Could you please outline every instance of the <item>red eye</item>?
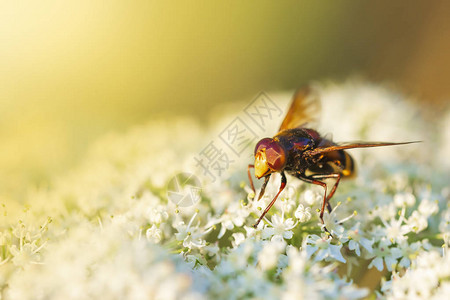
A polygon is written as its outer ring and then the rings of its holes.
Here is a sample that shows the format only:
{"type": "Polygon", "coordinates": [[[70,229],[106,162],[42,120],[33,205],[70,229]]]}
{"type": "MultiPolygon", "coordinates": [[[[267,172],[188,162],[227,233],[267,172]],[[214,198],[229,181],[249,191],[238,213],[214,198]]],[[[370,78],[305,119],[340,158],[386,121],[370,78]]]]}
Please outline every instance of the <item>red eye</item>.
{"type": "Polygon", "coordinates": [[[283,169],[286,163],[286,154],[284,148],[278,143],[274,141],[273,141],[267,145],[265,152],[267,162],[270,168],[275,171],[279,171],[283,169]]]}
{"type": "Polygon", "coordinates": [[[258,142],[255,148],[254,154],[256,155],[256,153],[260,151],[262,149],[267,148],[267,147],[272,141],[272,139],[270,138],[264,138],[258,142]]]}

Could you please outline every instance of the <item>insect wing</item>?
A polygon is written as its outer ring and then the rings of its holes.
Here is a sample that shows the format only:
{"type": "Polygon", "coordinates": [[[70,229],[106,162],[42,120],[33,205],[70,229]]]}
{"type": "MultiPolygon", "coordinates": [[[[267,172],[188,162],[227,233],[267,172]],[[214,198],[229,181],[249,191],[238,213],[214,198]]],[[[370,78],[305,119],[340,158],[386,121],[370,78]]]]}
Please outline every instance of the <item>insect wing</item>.
{"type": "Polygon", "coordinates": [[[321,147],[311,150],[308,151],[308,154],[313,156],[314,155],[335,151],[348,149],[359,148],[363,148],[378,147],[387,146],[402,145],[406,144],[417,143],[421,141],[413,141],[411,142],[390,143],[384,142],[353,142],[341,143],[337,145],[326,147],[321,147]]]}
{"type": "Polygon", "coordinates": [[[321,110],[320,100],[318,94],[310,87],[305,87],[305,88],[298,90],[294,96],[292,102],[288,111],[280,127],[279,131],[300,127],[305,127],[308,123],[308,126],[313,128],[317,127],[321,110]]]}

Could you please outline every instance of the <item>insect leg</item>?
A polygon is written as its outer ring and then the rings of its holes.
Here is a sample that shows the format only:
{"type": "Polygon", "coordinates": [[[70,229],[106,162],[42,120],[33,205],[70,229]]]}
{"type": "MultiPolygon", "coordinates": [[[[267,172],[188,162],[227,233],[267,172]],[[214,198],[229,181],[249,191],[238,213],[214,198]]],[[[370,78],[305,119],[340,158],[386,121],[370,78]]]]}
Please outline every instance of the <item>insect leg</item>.
{"type": "Polygon", "coordinates": [[[253,182],[252,177],[250,171],[251,168],[254,168],[254,165],[250,164],[248,166],[248,176],[250,184],[251,187],[253,192],[256,194],[255,188],[253,182]]]}
{"type": "Polygon", "coordinates": [[[335,183],[328,196],[327,197],[326,201],[327,209],[330,213],[332,210],[329,200],[330,202],[330,200],[334,194],[337,188],[341,178],[341,174],[337,173],[333,173],[335,174],[321,175],[315,175],[311,176],[311,178],[318,179],[337,178],[335,183]]]}
{"type": "MultiPolygon", "coordinates": [[[[281,172],[281,184],[278,192],[275,196],[274,198],[266,208],[260,217],[257,221],[253,226],[255,228],[257,227],[260,222],[267,212],[268,212],[275,202],[280,193],[282,192],[286,185],[287,180],[285,175],[284,172],[281,172]]],[[[266,179],[267,181],[269,180],[267,179],[266,179]]]]}
{"type": "Polygon", "coordinates": [[[262,186],[261,187],[258,198],[257,202],[258,201],[261,199],[265,192],[265,190],[270,178],[270,174],[265,177],[265,180],[262,186]]]}

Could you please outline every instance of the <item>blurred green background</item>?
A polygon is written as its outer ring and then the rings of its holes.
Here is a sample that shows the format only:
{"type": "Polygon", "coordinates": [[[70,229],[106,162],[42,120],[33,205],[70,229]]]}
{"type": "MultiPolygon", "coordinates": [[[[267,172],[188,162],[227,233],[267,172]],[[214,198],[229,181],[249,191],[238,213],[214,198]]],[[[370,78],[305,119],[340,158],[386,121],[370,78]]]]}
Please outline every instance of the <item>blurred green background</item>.
{"type": "Polygon", "coordinates": [[[448,18],[450,1],[413,1],[403,2],[381,1],[170,1],[91,1],[59,2],[45,1],[0,1],[0,197],[21,199],[29,186],[45,187],[52,179],[80,161],[92,141],[109,132],[122,132],[134,125],[169,115],[191,115],[203,121],[215,106],[228,102],[249,101],[260,91],[292,90],[312,80],[343,80],[356,74],[377,82],[389,82],[408,94],[416,95],[419,102],[437,108],[445,104],[450,94],[448,79],[450,67],[450,22],[448,18]]]}

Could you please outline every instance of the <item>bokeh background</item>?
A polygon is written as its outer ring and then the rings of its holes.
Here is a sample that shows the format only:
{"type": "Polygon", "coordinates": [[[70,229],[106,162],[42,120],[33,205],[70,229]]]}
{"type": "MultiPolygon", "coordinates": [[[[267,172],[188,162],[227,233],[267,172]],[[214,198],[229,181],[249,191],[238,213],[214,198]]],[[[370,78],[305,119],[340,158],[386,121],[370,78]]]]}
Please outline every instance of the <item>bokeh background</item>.
{"type": "Polygon", "coordinates": [[[0,1],[0,201],[21,201],[30,189],[47,188],[55,177],[77,164],[95,139],[106,134],[123,131],[152,119],[170,116],[190,115],[205,122],[211,110],[230,102],[249,101],[262,90],[270,92],[292,90],[312,80],[326,80],[341,81],[353,76],[361,76],[368,80],[389,85],[409,95],[431,114],[446,106],[450,97],[449,73],[450,67],[450,1],[413,1],[403,2],[381,1],[276,1],[132,1],[90,1],[60,2],[44,1],[0,1]]]}

